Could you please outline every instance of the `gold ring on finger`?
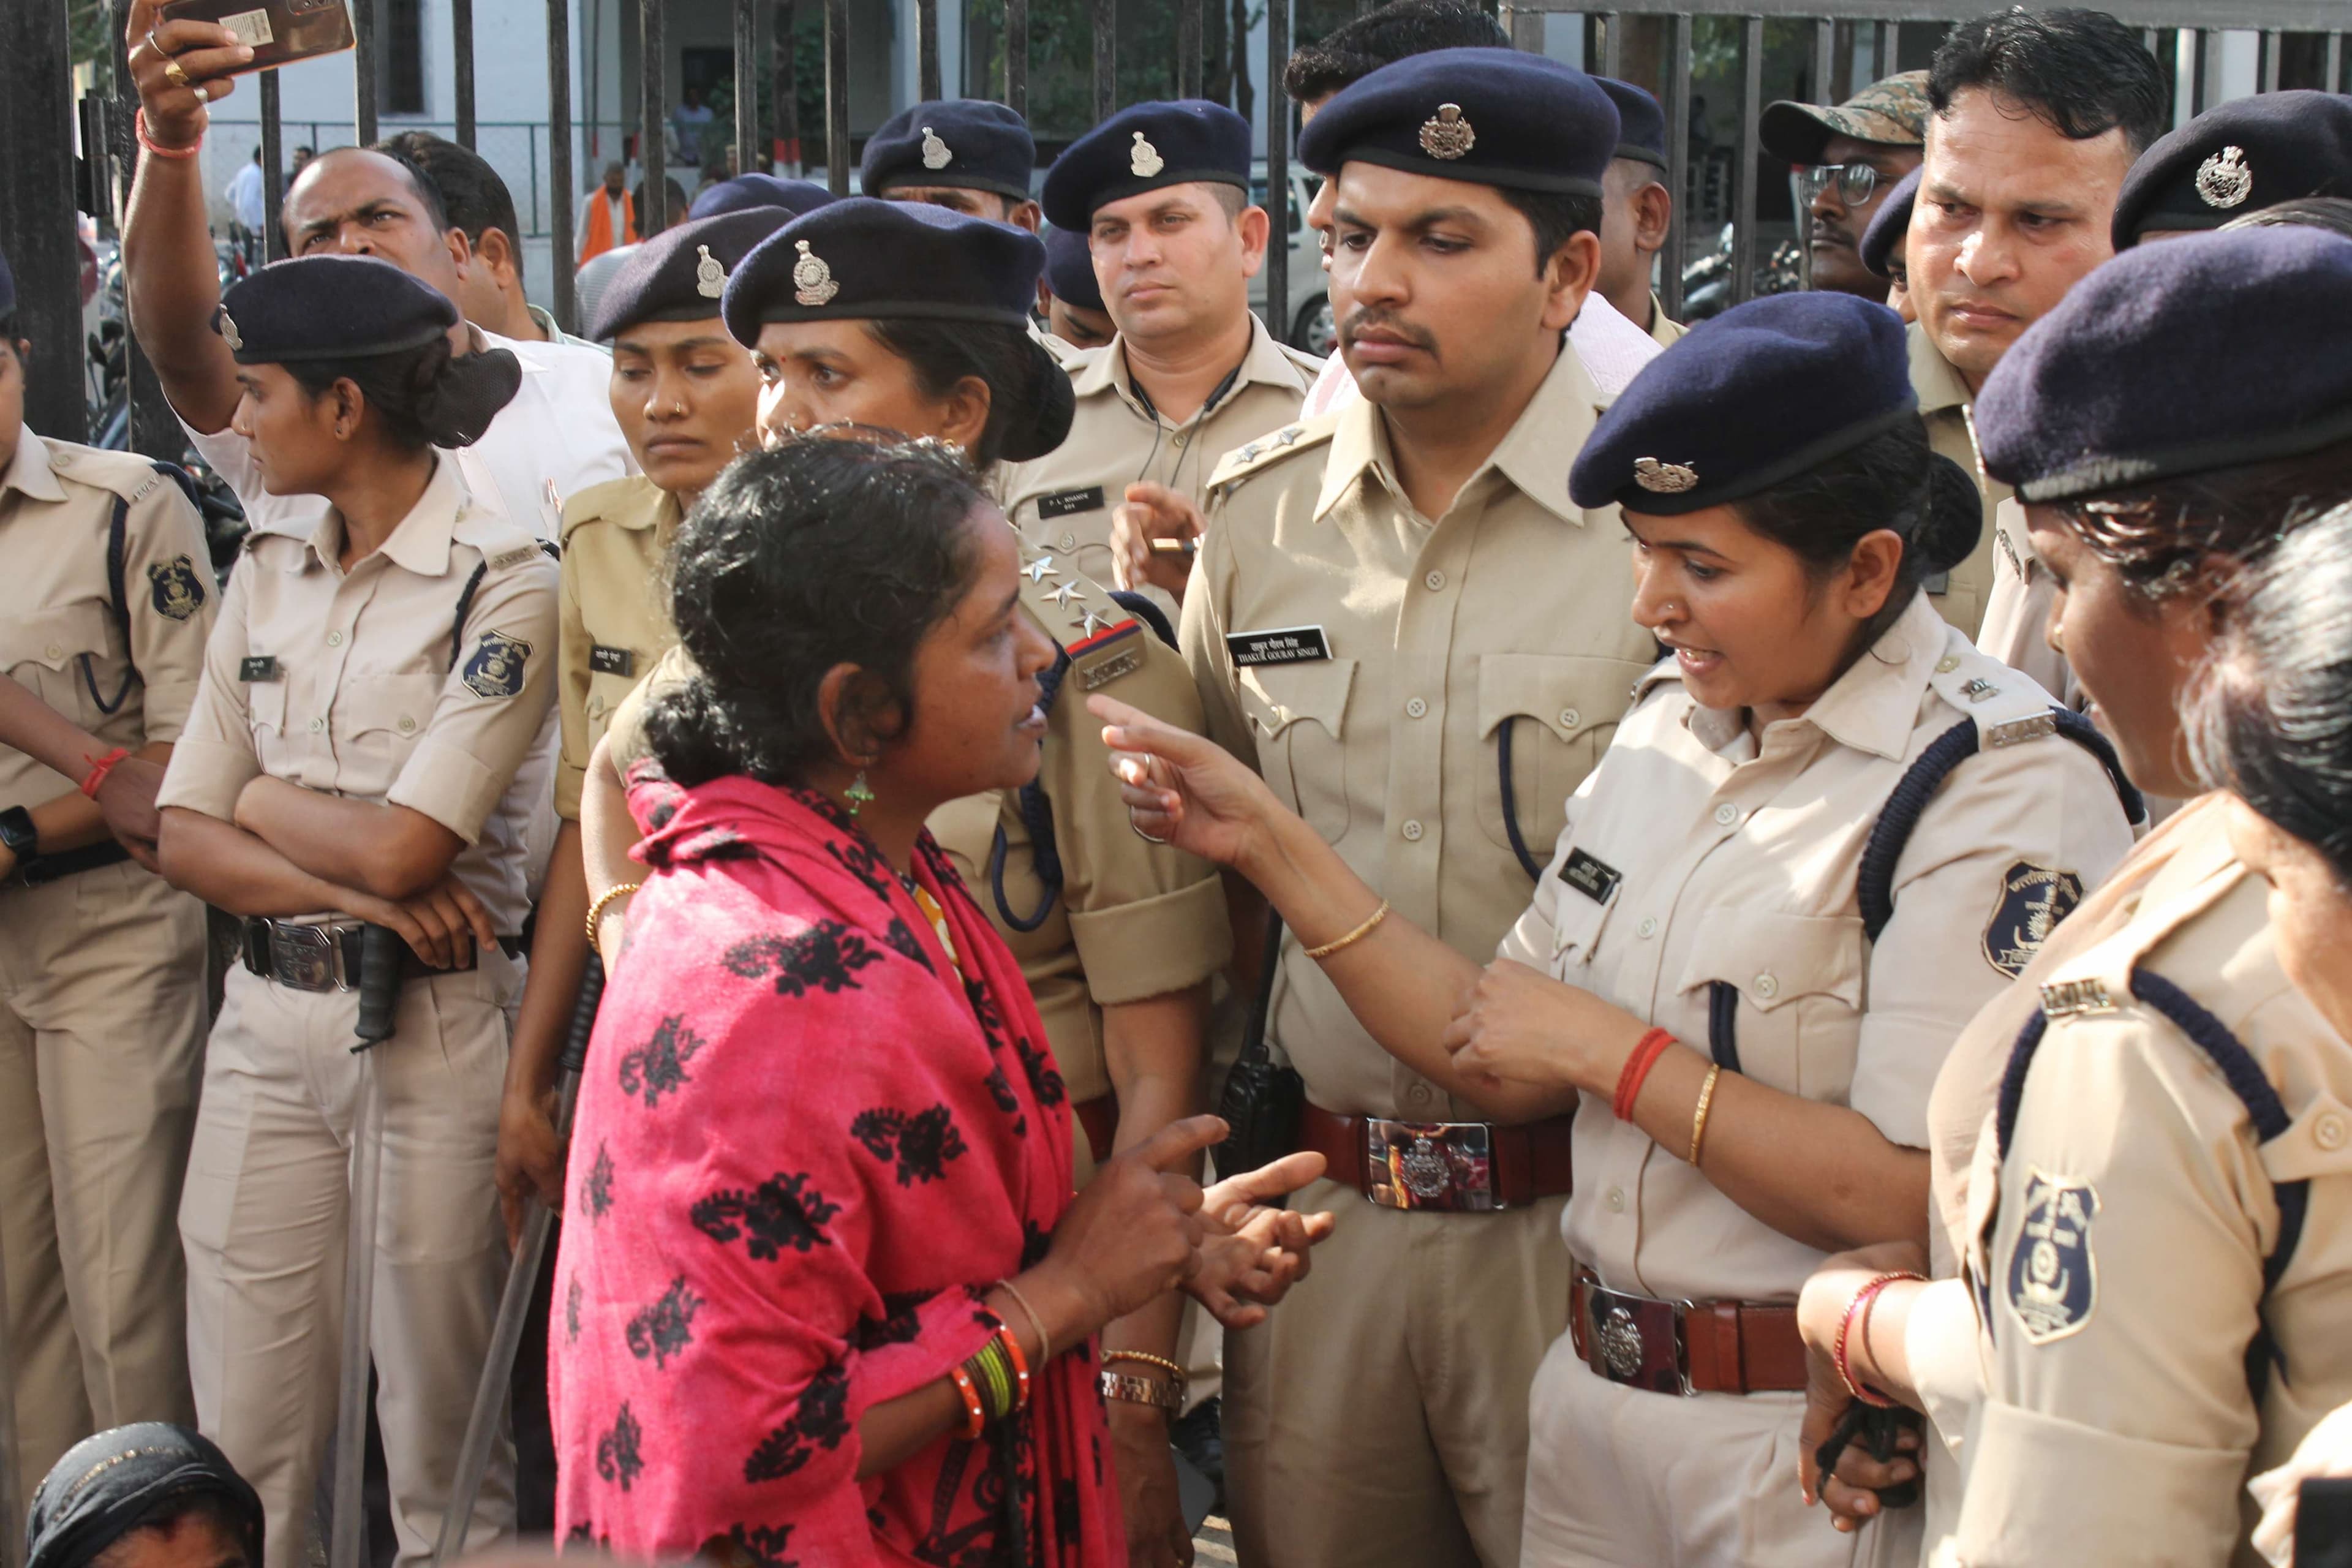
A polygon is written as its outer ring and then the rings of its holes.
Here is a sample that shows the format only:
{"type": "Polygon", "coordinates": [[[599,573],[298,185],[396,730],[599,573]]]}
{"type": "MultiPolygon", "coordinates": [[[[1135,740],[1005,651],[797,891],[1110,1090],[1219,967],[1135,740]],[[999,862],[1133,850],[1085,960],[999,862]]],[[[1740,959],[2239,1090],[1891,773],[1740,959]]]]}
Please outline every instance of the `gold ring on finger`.
{"type": "Polygon", "coordinates": [[[167,56],[163,68],[163,74],[167,81],[177,87],[187,89],[194,85],[177,58],[167,56]]]}

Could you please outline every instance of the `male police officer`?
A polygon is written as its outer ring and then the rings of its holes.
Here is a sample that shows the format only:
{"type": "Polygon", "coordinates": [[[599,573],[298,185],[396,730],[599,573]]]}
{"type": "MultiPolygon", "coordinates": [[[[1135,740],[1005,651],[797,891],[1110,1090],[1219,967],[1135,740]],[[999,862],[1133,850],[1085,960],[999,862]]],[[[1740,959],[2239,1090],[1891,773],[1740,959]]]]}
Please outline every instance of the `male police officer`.
{"type": "Polygon", "coordinates": [[[12,1357],[21,1499],[68,1447],[97,1430],[139,1420],[194,1421],[185,1340],[185,1276],[176,1224],[206,1024],[204,909],[152,873],[155,776],[149,777],[141,865],[110,833],[96,798],[112,772],[166,762],[195,696],[217,601],[202,526],[175,474],[138,456],[45,440],[22,423],[26,344],[18,338],[12,275],[0,257],[0,546],[11,566],[0,596],[0,667],[81,736],[68,773],[0,745],[0,1237],[6,1247],[0,1331],[12,1357]]]}
{"type": "Polygon", "coordinates": [[[1004,105],[979,99],[920,102],[891,117],[867,142],[860,168],[860,188],[863,195],[890,200],[920,202],[1035,231],[1040,227],[1040,208],[1029,191],[1035,161],[1034,138],[1023,116],[1004,105]]]}
{"type": "Polygon", "coordinates": [[[1610,96],[1621,117],[1621,142],[1605,177],[1601,274],[1596,291],[1622,316],[1650,333],[1661,346],[1673,342],[1687,329],[1668,318],[1652,283],[1655,258],[1666,242],[1672,219],[1673,197],[1666,184],[1667,158],[1664,111],[1654,97],[1635,84],[1600,77],[1594,81],[1610,96]]]}
{"type": "MultiPolygon", "coordinates": [[[[1562,829],[1565,800],[1599,756],[1654,647],[1631,622],[1632,565],[1613,509],[1574,506],[1565,476],[1603,400],[1566,336],[1599,274],[1602,180],[1621,142],[1617,110],[1595,82],[1564,65],[1504,48],[1422,54],[1375,71],[1326,103],[1300,142],[1302,162],[1337,182],[1332,288],[1342,353],[1366,400],[1246,444],[1216,469],[1181,635],[1213,737],[1244,759],[1401,911],[1483,963],[1525,905],[1540,852],[1562,829]]],[[[1328,1158],[1333,1184],[1301,1194],[1307,1209],[1355,1204],[1301,1287],[1315,1299],[1227,1342],[1226,1472],[1244,1559],[1281,1567],[1341,1563],[1517,1563],[1526,1449],[1526,1392],[1546,1347],[1565,1329],[1569,1263],[1556,1236],[1568,1155],[1565,1121],[1509,1129],[1463,1120],[1454,1084],[1420,1076],[1382,1053],[1294,941],[1283,952],[1269,1033],[1306,1080],[1302,1141],[1328,1158]],[[1462,1153],[1442,1180],[1402,1187],[1369,1180],[1367,1142],[1412,1126],[1462,1153]]]]}
{"type": "Polygon", "coordinates": [[[1056,227],[1087,233],[1103,301],[1118,332],[1110,344],[1067,361],[1077,405],[1069,437],[1051,455],[1005,470],[1004,510],[1032,546],[1069,558],[1087,577],[1112,581],[1112,513],[1126,500],[1153,508],[1198,504],[1219,455],[1293,421],[1322,361],[1277,343],[1248,309],[1246,286],[1262,263],[1270,226],[1265,211],[1249,204],[1250,132],[1247,121],[1219,104],[1187,100],[1138,104],[1116,114],[1072,144],[1049,172],[1044,187],[1045,216],[1056,227]]]}

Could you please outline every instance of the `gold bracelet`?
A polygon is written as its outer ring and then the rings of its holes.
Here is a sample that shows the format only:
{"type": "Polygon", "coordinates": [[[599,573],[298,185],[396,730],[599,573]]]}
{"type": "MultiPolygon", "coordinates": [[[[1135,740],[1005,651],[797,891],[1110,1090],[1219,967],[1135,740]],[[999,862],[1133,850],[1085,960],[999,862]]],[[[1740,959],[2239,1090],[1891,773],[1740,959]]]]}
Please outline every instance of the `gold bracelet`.
{"type": "Polygon", "coordinates": [[[1025,1315],[1039,1336],[1040,1347],[1037,1363],[1041,1369],[1052,1358],[1053,1349],[1050,1337],[1042,1317],[1010,1279],[1002,1279],[997,1283],[1011,1298],[1025,1315]]]}
{"type": "Polygon", "coordinates": [[[1330,942],[1306,950],[1305,956],[1311,960],[1322,960],[1360,941],[1373,931],[1384,920],[1391,911],[1391,902],[1384,898],[1370,916],[1352,931],[1330,942]]]}
{"type": "Polygon", "coordinates": [[[1115,1363],[1127,1362],[1138,1363],[1165,1372],[1178,1393],[1182,1394],[1189,1384],[1189,1373],[1181,1364],[1170,1359],[1147,1352],[1119,1350],[1104,1352],[1101,1358],[1106,1366],[1115,1363]]]}
{"type": "Polygon", "coordinates": [[[593,901],[586,917],[585,925],[587,940],[592,948],[596,947],[601,919],[609,905],[615,900],[640,890],[643,882],[630,882],[616,885],[607,889],[593,901]]]}
{"type": "Polygon", "coordinates": [[[1712,1064],[1709,1068],[1696,1106],[1687,1163],[1696,1168],[1699,1163],[1703,1140],[1711,1109],[1711,1103],[1722,1068],[1720,1064],[1712,1064]]]}
{"type": "Polygon", "coordinates": [[[1098,1389],[1104,1398],[1160,1409],[1174,1415],[1181,1413],[1184,1398],[1181,1388],[1149,1378],[1125,1374],[1105,1370],[1098,1374],[1098,1389]]]}

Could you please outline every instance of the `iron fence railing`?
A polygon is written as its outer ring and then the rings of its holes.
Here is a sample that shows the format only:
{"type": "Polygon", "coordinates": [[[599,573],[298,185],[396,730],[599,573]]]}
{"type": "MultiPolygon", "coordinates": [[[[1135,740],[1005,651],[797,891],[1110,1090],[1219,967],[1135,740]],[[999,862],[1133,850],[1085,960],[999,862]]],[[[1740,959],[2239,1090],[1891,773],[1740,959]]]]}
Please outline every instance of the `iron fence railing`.
{"type": "MultiPolygon", "coordinates": [[[[1672,10],[1599,11],[1588,0],[1487,0],[1519,47],[1543,49],[1555,22],[1577,17],[1587,66],[1650,87],[1666,107],[1671,188],[1680,195],[1659,286],[1670,315],[1682,308],[1682,269],[1701,224],[1731,228],[1730,289],[1735,300],[1752,291],[1759,266],[1760,163],[1756,124],[1765,99],[1766,28],[1810,25],[1809,92],[1822,101],[1895,67],[1897,29],[1990,12],[2007,0],[1681,0],[1672,10]],[[1694,145],[1694,81],[1702,25],[1717,58],[1730,30],[1733,132],[1694,145]]],[[[18,277],[22,319],[37,343],[27,413],[37,427],[71,438],[83,430],[73,211],[73,108],[67,0],[10,0],[0,7],[0,57],[11,61],[9,90],[0,97],[0,230],[18,277]]],[[[533,237],[545,235],[555,257],[551,306],[562,323],[575,324],[572,268],[579,188],[573,168],[582,130],[572,119],[570,0],[545,0],[549,114],[545,121],[478,121],[475,102],[474,0],[449,0],[454,115],[437,124],[505,173],[533,237]]],[[[2222,30],[2260,33],[2259,89],[2281,87],[2291,40],[2300,51],[2299,85],[2339,88],[2352,10],[2344,0],[2110,0],[2109,10],[2144,29],[2150,48],[2195,63],[2191,104],[2201,103],[2219,64],[2222,30]]],[[[1261,92],[1273,232],[1287,233],[1292,198],[1287,173],[1296,118],[1281,89],[1297,0],[1260,0],[1265,34],[1261,92]]],[[[845,192],[850,175],[849,56],[851,10],[870,19],[885,0],[821,0],[824,160],[833,189],[845,192]]],[[[759,26],[761,0],[733,0],[734,143],[744,150],[771,144],[762,81],[774,82],[775,28],[759,26]]],[[[97,163],[115,210],[127,196],[135,154],[121,22],[130,0],[112,0],[115,96],[89,121],[84,153],[97,163]]],[[[652,223],[667,217],[663,137],[641,133],[667,119],[666,71],[641,68],[636,120],[608,124],[636,138],[652,223]]],[[[274,72],[259,78],[258,121],[245,121],[264,148],[265,195],[274,247],[289,131],[325,145],[325,125],[283,120],[274,72]]],[[[374,7],[364,0],[355,5],[353,139],[368,143],[380,133],[374,7]]],[[[1118,0],[1084,0],[1092,19],[1092,106],[1098,118],[1118,107],[1118,0]]],[[[133,356],[132,441],[141,450],[175,456],[180,434],[146,367],[133,356]]],[[[1027,111],[1031,0],[1001,0],[1005,40],[999,92],[1012,108],[1027,111]]],[[[1175,13],[1175,90],[1197,96],[1203,81],[1202,6],[1220,0],[1170,0],[1175,13]]],[[[940,0],[912,0],[915,80],[927,97],[941,92],[940,0]]],[[[635,6],[640,60],[664,60],[665,0],[622,0],[635,6]]],[[[1287,309],[1289,256],[1279,244],[1266,257],[1268,312],[1287,309]]]]}

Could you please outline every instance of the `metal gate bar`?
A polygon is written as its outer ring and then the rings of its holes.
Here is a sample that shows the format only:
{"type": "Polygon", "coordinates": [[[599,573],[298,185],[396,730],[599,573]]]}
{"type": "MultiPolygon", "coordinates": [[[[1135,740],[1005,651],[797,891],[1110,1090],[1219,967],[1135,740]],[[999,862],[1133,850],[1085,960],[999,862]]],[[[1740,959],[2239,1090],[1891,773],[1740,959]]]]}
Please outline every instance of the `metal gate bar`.
{"type": "Polygon", "coordinates": [[[1264,96],[1267,177],[1265,207],[1271,223],[1264,266],[1266,280],[1265,316],[1266,328],[1277,342],[1288,342],[1290,327],[1288,285],[1290,222],[1289,155],[1291,134],[1291,110],[1283,75],[1291,49],[1292,0],[1264,0],[1266,29],[1266,80],[1264,96]]]}
{"type": "Polygon", "coordinates": [[[644,195],[637,214],[641,234],[650,237],[669,226],[665,131],[667,114],[666,101],[665,0],[638,0],[640,28],[640,111],[639,143],[644,195]]]}
{"type": "Polygon", "coordinates": [[[450,0],[453,56],[453,85],[455,140],[468,150],[478,149],[475,58],[474,0],[450,0]]]}

